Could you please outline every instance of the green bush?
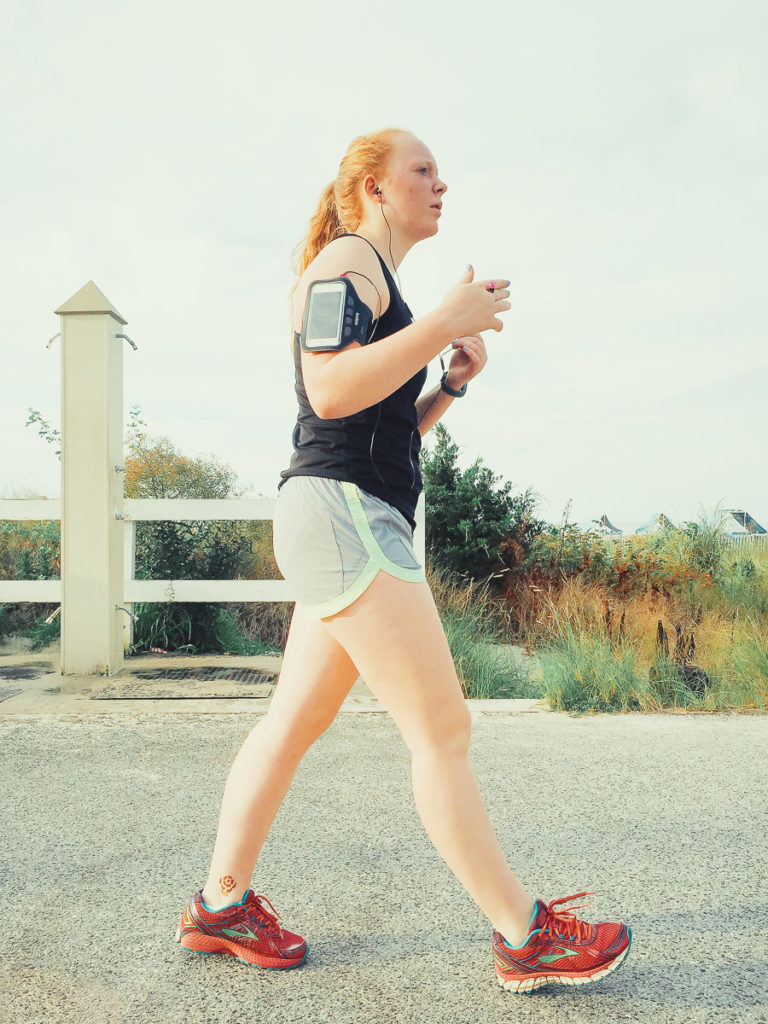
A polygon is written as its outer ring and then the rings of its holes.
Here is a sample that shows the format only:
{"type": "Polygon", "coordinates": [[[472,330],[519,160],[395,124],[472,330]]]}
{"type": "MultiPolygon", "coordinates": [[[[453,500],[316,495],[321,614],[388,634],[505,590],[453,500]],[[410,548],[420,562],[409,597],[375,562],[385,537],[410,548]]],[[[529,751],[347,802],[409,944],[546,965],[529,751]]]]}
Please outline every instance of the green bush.
{"type": "Polygon", "coordinates": [[[427,576],[449,647],[464,694],[470,698],[540,697],[542,691],[530,678],[526,666],[509,646],[500,644],[498,615],[493,603],[489,601],[489,583],[461,585],[450,570],[436,563],[428,562],[427,576]]]}
{"type": "Polygon", "coordinates": [[[612,712],[650,709],[647,678],[640,667],[636,651],[630,643],[612,641],[610,637],[586,631],[576,631],[569,621],[561,621],[556,635],[537,652],[543,678],[544,694],[552,709],[579,712],[612,712]]]}
{"type": "Polygon", "coordinates": [[[148,651],[154,647],[169,651],[185,650],[190,655],[206,652],[216,652],[241,655],[275,654],[275,650],[258,640],[252,641],[243,637],[239,630],[237,620],[221,605],[210,606],[200,603],[172,604],[144,603],[136,605],[135,635],[141,636],[141,646],[148,651]]]}
{"type": "MultiPolygon", "coordinates": [[[[135,574],[137,579],[233,579],[241,576],[250,556],[251,542],[242,523],[227,521],[152,521],[136,523],[135,574]]],[[[125,493],[128,498],[199,498],[218,499],[243,496],[233,470],[212,457],[188,458],[166,437],[150,438],[135,406],[131,411],[127,434],[125,493]]],[[[133,650],[140,651],[157,647],[170,651],[184,648],[190,652],[220,652],[222,609],[217,602],[136,603],[133,650]]]]}
{"type": "Polygon", "coordinates": [[[215,624],[215,639],[218,649],[223,652],[243,656],[282,654],[281,650],[269,645],[260,639],[250,640],[242,636],[240,620],[226,608],[220,606],[218,619],[215,624]]]}
{"type": "Polygon", "coordinates": [[[687,708],[697,706],[702,706],[701,696],[692,690],[686,681],[684,671],[679,663],[658,652],[649,668],[648,679],[648,692],[653,699],[660,708],[687,708]]]}
{"type": "MultiPolygon", "coordinates": [[[[263,525],[222,521],[169,522],[139,522],[136,527],[135,572],[137,579],[238,579],[252,571],[261,554],[263,525]],[[254,537],[261,547],[256,551],[254,537]]],[[[165,437],[151,438],[137,406],[132,408],[127,429],[125,495],[130,498],[216,498],[241,497],[235,472],[212,457],[188,458],[165,437]]],[[[169,651],[183,647],[197,651],[221,651],[224,637],[229,649],[235,645],[231,625],[235,620],[216,603],[137,603],[133,650],[146,650],[155,645],[169,651]]],[[[59,522],[37,523],[0,523],[0,579],[51,579],[59,575],[60,535],[59,522]]],[[[4,620],[6,632],[22,630],[35,644],[49,642],[61,631],[58,618],[50,626],[38,618],[40,606],[26,605],[12,606],[14,622],[6,609],[4,620]]],[[[26,425],[37,424],[40,435],[49,444],[58,445],[56,453],[60,459],[60,435],[32,408],[26,425]]],[[[260,648],[259,642],[242,641],[247,646],[260,648]]]]}
{"type": "Polygon", "coordinates": [[[59,615],[50,623],[46,621],[49,613],[44,617],[41,617],[35,620],[22,634],[30,640],[29,649],[32,651],[39,651],[51,644],[60,639],[60,630],[61,624],[59,615]]]}
{"type": "Polygon", "coordinates": [[[750,708],[764,711],[768,710],[768,632],[759,618],[749,616],[730,624],[726,641],[718,646],[713,653],[710,672],[714,683],[705,703],[706,709],[717,710],[736,708],[750,708]]]}
{"type": "Polygon", "coordinates": [[[768,611],[768,573],[759,569],[750,554],[744,554],[733,561],[727,554],[723,556],[715,577],[716,599],[723,613],[730,618],[765,616],[768,611]]]}
{"type": "Polygon", "coordinates": [[[539,579],[556,580],[580,574],[588,581],[603,578],[614,566],[615,552],[600,538],[586,535],[572,523],[561,526],[551,525],[533,538],[523,564],[525,574],[539,579]]]}
{"type": "Polygon", "coordinates": [[[434,450],[423,449],[421,466],[424,484],[426,515],[426,544],[431,561],[449,569],[466,581],[505,575],[522,563],[527,548],[544,525],[532,515],[537,500],[530,490],[513,496],[511,482],[496,486],[501,479],[478,459],[465,471],[460,471],[457,464],[458,448],[441,422],[434,426],[435,440],[434,450]]]}
{"type": "MultiPolygon", "coordinates": [[[[60,524],[56,521],[21,521],[0,521],[0,580],[49,580],[59,578],[60,550],[60,524]]],[[[57,605],[46,606],[31,601],[5,605],[0,628],[0,637],[18,634],[26,635],[28,630],[39,620],[48,616],[57,605]]],[[[38,497],[38,495],[25,495],[25,497],[38,497]]]]}

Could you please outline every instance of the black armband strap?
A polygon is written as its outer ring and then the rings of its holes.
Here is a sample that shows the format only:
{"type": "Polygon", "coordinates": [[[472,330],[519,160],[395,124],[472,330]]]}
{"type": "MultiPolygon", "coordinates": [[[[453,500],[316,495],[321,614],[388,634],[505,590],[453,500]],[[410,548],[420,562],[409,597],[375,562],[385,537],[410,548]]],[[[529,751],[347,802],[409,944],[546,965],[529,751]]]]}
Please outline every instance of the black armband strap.
{"type": "Polygon", "coordinates": [[[351,281],[344,275],[334,278],[313,281],[308,290],[301,331],[297,337],[303,350],[311,352],[339,351],[355,341],[364,346],[370,340],[368,334],[373,315],[370,309],[359,297],[351,281]]]}

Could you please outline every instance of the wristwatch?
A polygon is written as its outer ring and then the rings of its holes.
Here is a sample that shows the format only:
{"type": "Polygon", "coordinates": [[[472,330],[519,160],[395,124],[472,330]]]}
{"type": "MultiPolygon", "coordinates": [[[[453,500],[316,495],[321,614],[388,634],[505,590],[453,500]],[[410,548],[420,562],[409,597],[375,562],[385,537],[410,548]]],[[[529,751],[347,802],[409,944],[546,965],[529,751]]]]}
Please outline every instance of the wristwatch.
{"type": "Polygon", "coordinates": [[[458,397],[462,397],[466,394],[467,387],[466,381],[459,390],[455,390],[446,383],[446,378],[449,371],[445,371],[442,376],[440,382],[440,386],[442,390],[454,398],[458,397]]]}

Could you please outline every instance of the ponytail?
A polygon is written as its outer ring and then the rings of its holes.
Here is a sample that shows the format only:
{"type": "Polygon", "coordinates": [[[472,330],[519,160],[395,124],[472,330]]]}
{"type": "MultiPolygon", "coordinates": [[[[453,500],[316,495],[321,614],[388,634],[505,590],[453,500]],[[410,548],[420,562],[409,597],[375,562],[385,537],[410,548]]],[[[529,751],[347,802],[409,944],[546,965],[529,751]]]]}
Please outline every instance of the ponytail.
{"type": "MultiPolygon", "coordinates": [[[[311,219],[307,233],[291,252],[291,267],[298,277],[290,292],[289,303],[304,271],[329,242],[345,232],[355,232],[363,220],[363,208],[359,190],[362,181],[368,173],[379,177],[385,169],[400,135],[411,134],[401,129],[393,128],[354,138],[341,162],[337,178],[324,189],[315,212],[311,219]]],[[[293,350],[293,333],[291,332],[291,350],[293,350]]]]}

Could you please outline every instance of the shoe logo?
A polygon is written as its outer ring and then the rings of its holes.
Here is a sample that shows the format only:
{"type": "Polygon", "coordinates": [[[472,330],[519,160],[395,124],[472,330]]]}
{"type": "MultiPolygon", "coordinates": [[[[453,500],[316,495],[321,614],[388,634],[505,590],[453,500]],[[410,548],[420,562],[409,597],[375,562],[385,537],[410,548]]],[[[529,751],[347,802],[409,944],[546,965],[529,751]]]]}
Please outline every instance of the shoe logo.
{"type": "Polygon", "coordinates": [[[260,937],[254,933],[244,925],[239,928],[234,929],[230,928],[225,928],[221,929],[222,934],[226,935],[233,938],[241,938],[246,937],[258,941],[260,937]]]}
{"type": "Polygon", "coordinates": [[[578,951],[562,947],[559,947],[562,952],[543,955],[539,957],[539,962],[548,964],[568,956],[578,956],[578,951]]]}

